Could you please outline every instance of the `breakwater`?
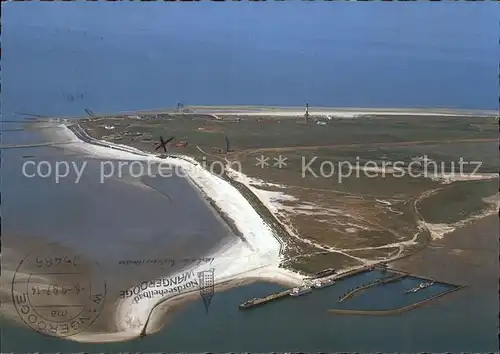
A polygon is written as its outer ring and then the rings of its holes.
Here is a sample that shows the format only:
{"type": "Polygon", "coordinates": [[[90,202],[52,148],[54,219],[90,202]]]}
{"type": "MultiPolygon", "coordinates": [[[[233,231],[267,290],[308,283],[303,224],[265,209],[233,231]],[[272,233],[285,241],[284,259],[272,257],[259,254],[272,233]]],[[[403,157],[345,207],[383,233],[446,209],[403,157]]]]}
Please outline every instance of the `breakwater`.
{"type": "Polygon", "coordinates": [[[362,315],[381,316],[392,315],[402,313],[420,307],[429,303],[433,300],[456,291],[465,287],[465,285],[461,285],[444,292],[438,294],[413,304],[408,305],[400,308],[388,310],[364,310],[342,309],[329,309],[327,312],[333,315],[337,314],[344,315],[362,315]]]}
{"type": "Polygon", "coordinates": [[[354,289],[350,291],[342,297],[339,299],[339,303],[341,303],[349,298],[353,296],[358,292],[369,288],[375,286],[380,285],[382,284],[396,281],[407,276],[409,274],[397,274],[397,275],[383,279],[378,279],[372,282],[360,287],[354,289]]]}

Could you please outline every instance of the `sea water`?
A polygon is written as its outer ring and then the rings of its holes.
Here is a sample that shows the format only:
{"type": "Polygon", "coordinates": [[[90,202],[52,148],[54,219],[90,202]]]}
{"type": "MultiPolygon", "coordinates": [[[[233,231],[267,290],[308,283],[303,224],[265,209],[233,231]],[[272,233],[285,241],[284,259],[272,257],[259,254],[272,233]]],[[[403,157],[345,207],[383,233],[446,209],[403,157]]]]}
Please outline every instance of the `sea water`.
{"type": "MultiPolygon", "coordinates": [[[[361,8],[346,4],[268,3],[258,7],[247,4],[223,8],[201,3],[189,8],[173,4],[151,4],[11,3],[3,4],[2,43],[2,116],[4,120],[22,120],[22,112],[46,115],[83,115],[86,107],[98,113],[174,106],[178,101],[188,104],[233,104],[302,105],[306,100],[312,105],[367,107],[443,107],[495,109],[497,105],[497,22],[494,4],[426,4],[386,7],[370,3],[361,8]]],[[[394,317],[337,316],[326,313],[338,299],[337,285],[297,298],[280,301],[247,311],[238,311],[239,302],[278,290],[280,286],[258,283],[216,294],[207,315],[199,301],[186,306],[173,324],[142,340],[109,344],[82,344],[43,336],[23,327],[3,327],[2,351],[26,352],[31,351],[182,351],[186,352],[225,351],[496,351],[498,298],[480,292],[459,290],[452,301],[440,301],[394,317]]],[[[2,150],[2,220],[4,248],[14,236],[67,240],[96,258],[116,261],[119,257],[157,256],[176,246],[193,254],[201,254],[228,235],[189,186],[179,180],[165,187],[165,192],[183,194],[192,214],[178,213],[162,196],[122,181],[108,181],[102,186],[95,177],[98,161],[85,156],[91,166],[79,185],[22,177],[19,172],[26,155],[53,161],[62,158],[80,162],[83,156],[54,147],[2,150]],[[188,224],[194,217],[206,220],[205,228],[188,224]],[[207,239],[207,228],[213,231],[207,239]]],[[[45,140],[36,132],[2,132],[2,144],[34,144],[45,140]]],[[[390,296],[386,287],[381,287],[379,296],[390,296]]],[[[3,129],[18,125],[3,123],[3,129]]]]}
{"type": "MultiPolygon", "coordinates": [[[[385,352],[396,351],[414,352],[429,351],[447,351],[472,350],[476,348],[493,349],[496,345],[494,338],[495,332],[490,317],[478,316],[474,305],[465,306],[466,296],[457,301],[430,303],[418,309],[401,314],[389,316],[352,316],[327,314],[327,310],[335,307],[338,291],[335,285],[296,298],[290,297],[246,310],[239,310],[238,305],[245,300],[279,291],[282,287],[264,283],[257,283],[216,294],[207,314],[200,300],[189,305],[175,317],[173,324],[161,332],[142,339],[129,342],[106,344],[81,344],[44,337],[34,332],[19,328],[11,328],[7,331],[13,336],[5,338],[5,351],[45,350],[74,351],[105,351],[110,352],[142,350],[176,352],[182,351],[191,352],[209,351],[213,352],[248,351],[256,352],[283,351],[370,351],[372,347],[385,352]],[[32,338],[29,344],[16,340],[21,336],[32,338]],[[463,333],[462,337],[457,337],[456,333],[463,333]]],[[[393,296],[392,291],[381,286],[377,296],[393,296]]]]}

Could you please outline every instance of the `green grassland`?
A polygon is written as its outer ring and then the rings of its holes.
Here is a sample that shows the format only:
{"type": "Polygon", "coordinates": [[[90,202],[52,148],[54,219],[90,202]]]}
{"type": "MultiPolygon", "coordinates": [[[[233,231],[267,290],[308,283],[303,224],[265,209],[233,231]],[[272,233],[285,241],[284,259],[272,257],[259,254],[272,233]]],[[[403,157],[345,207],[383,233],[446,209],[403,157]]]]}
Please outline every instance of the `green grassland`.
{"type": "Polygon", "coordinates": [[[444,188],[439,192],[421,201],[418,207],[424,219],[431,223],[454,223],[467,218],[478,214],[491,206],[491,202],[488,203],[485,199],[494,195],[498,192],[498,180],[492,180],[488,181],[466,181],[458,183],[454,183],[444,188]]]}
{"type": "Polygon", "coordinates": [[[285,263],[285,265],[302,272],[308,274],[313,274],[318,272],[327,268],[339,269],[343,268],[347,268],[357,266],[361,266],[362,263],[352,258],[336,253],[331,253],[327,254],[318,254],[311,256],[306,256],[299,258],[294,259],[289,262],[285,263]]]}
{"type": "MultiPolygon", "coordinates": [[[[246,175],[284,186],[283,192],[296,198],[297,202],[283,202],[287,207],[297,209],[304,203],[313,207],[310,213],[289,213],[288,217],[275,216],[244,186],[224,176],[243,193],[261,215],[272,224],[286,244],[288,257],[293,257],[286,265],[305,272],[314,272],[331,266],[340,267],[357,265],[359,261],[338,253],[317,254],[318,248],[288,236],[281,223],[291,223],[301,238],[344,250],[347,254],[368,259],[377,259],[394,256],[400,248],[362,249],[410,240],[417,234],[417,244],[405,246],[405,253],[415,252],[425,246],[429,239],[429,232],[419,229],[420,218],[432,223],[452,223],[478,213],[491,206],[483,199],[497,193],[498,180],[444,183],[431,178],[410,176],[408,172],[401,176],[392,175],[391,171],[351,169],[346,165],[365,167],[390,167],[399,160],[405,168],[416,157],[425,156],[438,164],[438,172],[459,171],[458,160],[481,162],[480,169],[475,173],[494,173],[498,171],[497,135],[498,127],[495,117],[381,116],[326,120],[324,125],[316,124],[314,116],[306,125],[303,118],[271,117],[241,117],[232,121],[218,120],[199,114],[169,114],[157,119],[140,120],[127,118],[86,119],[80,123],[92,136],[111,139],[119,135],[119,143],[132,145],[143,150],[153,152],[160,138],[176,137],[173,143],[181,140],[190,142],[186,147],[169,146],[169,152],[190,155],[210,166],[213,161],[232,161],[241,164],[241,169],[246,175]],[[286,159],[286,166],[277,166],[274,159],[281,155],[286,159]],[[261,156],[268,159],[268,165],[263,167],[256,165],[261,156]],[[104,130],[102,124],[115,125],[114,131],[104,130]],[[226,136],[229,140],[230,151],[226,153],[226,136]],[[420,198],[432,190],[437,191],[426,198],[420,198]],[[313,252],[315,256],[298,257],[313,252]]],[[[476,164],[463,164],[462,173],[471,173],[476,164]]],[[[411,171],[423,171],[418,166],[411,171]]]]}
{"type": "MultiPolygon", "coordinates": [[[[391,142],[434,140],[441,141],[455,139],[496,138],[497,128],[494,118],[461,117],[457,118],[416,116],[406,117],[393,116],[389,118],[374,117],[370,118],[342,119],[332,119],[325,125],[318,125],[313,123],[303,124],[302,119],[287,118],[283,119],[271,119],[244,117],[238,122],[230,122],[218,120],[197,119],[196,115],[173,115],[167,119],[138,121],[131,119],[106,119],[107,124],[120,122],[120,129],[125,128],[140,132],[150,132],[156,142],[160,135],[167,136],[175,136],[178,140],[189,139],[191,145],[224,147],[224,137],[229,136],[233,149],[279,148],[285,146],[299,146],[345,144],[363,144],[391,142]],[[198,130],[202,128],[210,131],[198,130]]],[[[105,121],[95,121],[101,124],[105,121]]]]}

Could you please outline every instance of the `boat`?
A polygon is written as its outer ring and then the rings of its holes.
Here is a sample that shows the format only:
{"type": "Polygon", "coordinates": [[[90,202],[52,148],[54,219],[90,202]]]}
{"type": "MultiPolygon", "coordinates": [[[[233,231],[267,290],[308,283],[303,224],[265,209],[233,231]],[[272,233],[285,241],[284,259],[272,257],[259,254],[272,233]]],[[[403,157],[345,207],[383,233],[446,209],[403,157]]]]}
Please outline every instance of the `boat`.
{"type": "Polygon", "coordinates": [[[433,285],[435,283],[433,282],[424,282],[420,283],[417,289],[420,290],[428,287],[433,285]]]}
{"type": "Polygon", "coordinates": [[[255,301],[255,299],[250,299],[252,300],[248,300],[240,304],[239,307],[240,309],[244,309],[252,305],[255,301]]]}
{"type": "Polygon", "coordinates": [[[322,280],[324,281],[316,280],[313,284],[314,288],[322,288],[335,284],[335,280],[331,279],[329,280],[322,280]]]}
{"type": "Polygon", "coordinates": [[[418,291],[419,288],[417,287],[418,288],[413,288],[405,290],[404,293],[406,294],[413,293],[417,291],[418,291]]]}
{"type": "Polygon", "coordinates": [[[310,286],[302,286],[304,287],[293,288],[291,292],[290,291],[290,296],[297,297],[311,292],[312,290],[310,286]]]}
{"type": "Polygon", "coordinates": [[[434,280],[433,282],[425,282],[420,283],[417,287],[410,289],[406,290],[405,293],[406,294],[410,293],[414,293],[418,291],[433,285],[434,284],[434,280]]]}

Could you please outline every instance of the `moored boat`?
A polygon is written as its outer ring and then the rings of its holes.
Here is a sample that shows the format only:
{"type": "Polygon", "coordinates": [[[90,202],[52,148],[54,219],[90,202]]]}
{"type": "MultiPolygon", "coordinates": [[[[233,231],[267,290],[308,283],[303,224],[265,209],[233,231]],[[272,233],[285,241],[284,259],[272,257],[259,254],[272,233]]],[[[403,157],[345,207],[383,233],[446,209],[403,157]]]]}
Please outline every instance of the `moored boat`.
{"type": "Polygon", "coordinates": [[[411,289],[405,290],[404,294],[413,293],[414,293],[418,291],[426,288],[433,285],[434,283],[434,281],[430,282],[425,282],[420,283],[417,287],[411,289]]]}
{"type": "Polygon", "coordinates": [[[250,306],[254,303],[256,299],[250,299],[252,300],[248,300],[240,304],[239,307],[240,309],[244,309],[250,306]]]}
{"type": "Polygon", "coordinates": [[[312,290],[310,286],[302,286],[304,287],[293,288],[291,292],[290,291],[290,296],[297,297],[311,292],[312,290]]]}
{"type": "Polygon", "coordinates": [[[335,284],[335,280],[331,279],[327,280],[322,280],[324,281],[316,280],[313,284],[314,288],[323,288],[335,284]]]}

